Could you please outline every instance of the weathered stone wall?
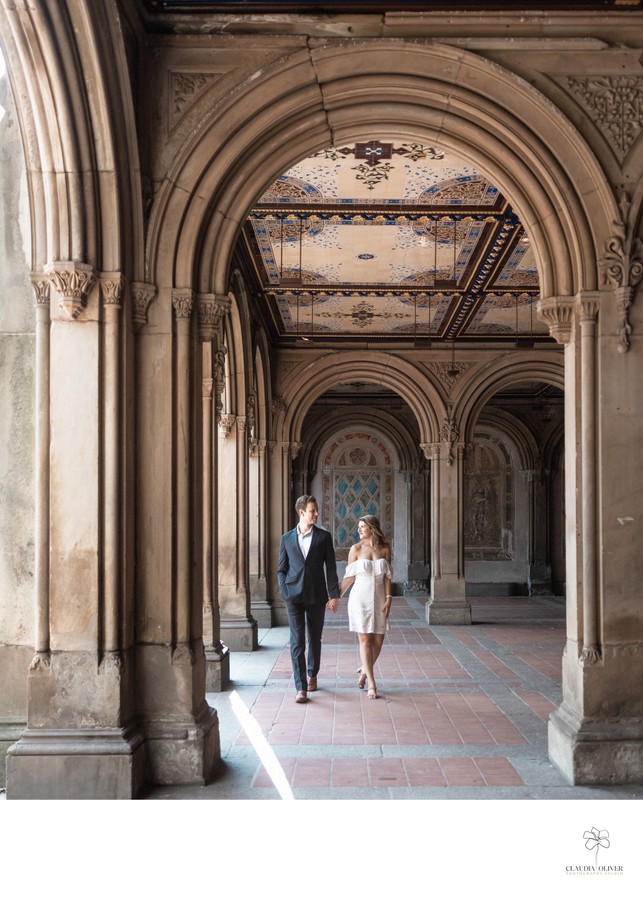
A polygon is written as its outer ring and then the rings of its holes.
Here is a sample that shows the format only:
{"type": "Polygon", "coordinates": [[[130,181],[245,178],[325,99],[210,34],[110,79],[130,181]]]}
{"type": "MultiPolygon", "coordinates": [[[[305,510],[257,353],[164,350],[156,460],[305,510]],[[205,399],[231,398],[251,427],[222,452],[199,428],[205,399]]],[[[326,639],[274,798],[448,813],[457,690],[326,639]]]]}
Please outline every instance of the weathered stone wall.
{"type": "Polygon", "coordinates": [[[0,681],[3,685],[0,696],[0,782],[4,783],[4,755],[7,745],[14,740],[26,716],[27,696],[27,670],[33,651],[34,488],[33,417],[34,336],[32,291],[29,279],[30,240],[27,187],[23,154],[18,125],[7,76],[0,78],[0,105],[5,110],[0,125],[0,681]]]}

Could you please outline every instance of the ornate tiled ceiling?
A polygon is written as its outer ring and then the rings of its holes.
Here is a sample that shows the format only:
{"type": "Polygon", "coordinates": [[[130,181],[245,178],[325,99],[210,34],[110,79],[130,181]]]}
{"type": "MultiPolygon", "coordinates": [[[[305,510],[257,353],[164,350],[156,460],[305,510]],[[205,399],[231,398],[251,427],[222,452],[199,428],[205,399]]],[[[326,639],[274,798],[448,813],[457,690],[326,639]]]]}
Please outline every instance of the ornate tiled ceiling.
{"type": "Polygon", "coordinates": [[[539,296],[539,280],[532,248],[518,217],[498,188],[461,158],[439,148],[381,138],[327,149],[301,161],[280,177],[265,191],[245,222],[244,241],[259,288],[260,301],[274,334],[284,340],[453,340],[482,341],[549,340],[547,328],[536,317],[534,305],[539,296]]]}

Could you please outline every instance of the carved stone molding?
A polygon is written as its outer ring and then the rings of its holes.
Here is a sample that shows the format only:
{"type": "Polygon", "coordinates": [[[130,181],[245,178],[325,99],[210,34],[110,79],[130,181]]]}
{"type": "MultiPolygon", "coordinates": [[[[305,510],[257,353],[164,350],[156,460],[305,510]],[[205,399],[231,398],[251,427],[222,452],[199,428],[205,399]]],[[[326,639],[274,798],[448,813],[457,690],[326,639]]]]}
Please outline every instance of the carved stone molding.
{"type": "Polygon", "coordinates": [[[194,665],[195,661],[195,656],[193,648],[189,645],[185,644],[177,645],[172,651],[171,658],[172,665],[190,667],[194,665]]]}
{"type": "Polygon", "coordinates": [[[48,305],[50,301],[50,281],[47,275],[35,273],[31,273],[31,281],[35,296],[37,306],[48,305]]]}
{"type": "Polygon", "coordinates": [[[472,367],[473,363],[467,362],[456,362],[452,363],[440,362],[429,363],[428,368],[445,388],[448,394],[450,393],[454,385],[465,372],[472,367]]]}
{"type": "Polygon", "coordinates": [[[291,442],[289,447],[290,451],[290,458],[294,461],[298,457],[302,447],[302,442],[291,442]]]}
{"type": "Polygon", "coordinates": [[[66,313],[71,320],[76,320],[85,307],[92,288],[95,282],[95,274],[91,265],[75,261],[56,261],[47,266],[46,270],[55,289],[59,295],[59,305],[66,313]]]}
{"type": "Polygon", "coordinates": [[[98,670],[99,675],[103,675],[112,676],[116,678],[120,678],[123,666],[121,657],[119,653],[114,651],[106,652],[101,661],[98,670]]]}
{"type": "Polygon", "coordinates": [[[256,422],[256,394],[253,388],[249,393],[246,404],[246,411],[248,431],[251,438],[255,438],[256,422]]]}
{"type": "Polygon", "coordinates": [[[194,295],[192,290],[188,288],[176,288],[172,290],[172,303],[176,319],[181,320],[190,319],[191,317],[194,304],[194,295]]]}
{"type": "Polygon", "coordinates": [[[120,309],[121,305],[121,299],[124,283],[124,276],[119,272],[103,272],[99,274],[99,282],[101,297],[103,304],[120,309]]]}
{"type": "Polygon", "coordinates": [[[441,447],[439,443],[421,443],[420,447],[427,461],[438,461],[440,457],[440,453],[441,447]]]}
{"type": "Polygon", "coordinates": [[[271,406],[273,414],[278,416],[279,415],[285,414],[286,409],[283,401],[280,396],[275,396],[272,400],[271,406]]]}
{"type": "Polygon", "coordinates": [[[202,398],[211,400],[213,395],[213,378],[203,378],[202,383],[202,398]]]}
{"type": "Polygon", "coordinates": [[[614,235],[606,241],[603,259],[600,264],[605,286],[614,288],[620,321],[617,332],[619,352],[627,352],[630,348],[630,338],[632,331],[629,315],[635,289],[643,278],[643,242],[635,233],[635,224],[630,221],[631,203],[627,194],[621,190],[619,197],[620,221],[614,223],[614,235]]]}
{"type": "Polygon", "coordinates": [[[585,292],[580,295],[578,301],[579,318],[581,322],[586,321],[594,322],[597,320],[600,306],[600,294],[595,292],[585,292]]]}
{"type": "Polygon", "coordinates": [[[150,305],[156,296],[157,292],[157,288],[151,284],[140,282],[133,282],[131,286],[133,302],[132,309],[132,322],[134,329],[138,332],[147,322],[147,312],[150,305]]]}
{"type": "Polygon", "coordinates": [[[537,304],[537,313],[549,326],[550,334],[557,342],[565,344],[570,342],[573,334],[574,314],[576,303],[575,297],[551,297],[539,300],[537,304]]]}
{"type": "Polygon", "coordinates": [[[453,444],[457,442],[460,434],[459,429],[452,416],[452,410],[450,404],[447,407],[447,415],[440,431],[441,441],[448,444],[448,449],[447,464],[451,465],[453,462],[453,444]]]}
{"type": "Polygon", "coordinates": [[[175,127],[191,106],[222,76],[222,72],[176,71],[169,71],[170,82],[169,89],[169,119],[171,130],[175,127]]]}
{"type": "Polygon", "coordinates": [[[32,673],[48,673],[51,669],[51,656],[49,652],[40,651],[35,653],[30,664],[29,671],[32,673]]]}
{"type": "Polygon", "coordinates": [[[227,349],[223,344],[217,341],[217,346],[214,355],[214,387],[216,400],[215,405],[215,414],[218,421],[223,411],[223,405],[222,396],[225,390],[225,368],[227,349]]]}
{"type": "Polygon", "coordinates": [[[219,333],[220,326],[223,319],[228,312],[231,306],[231,300],[226,296],[207,293],[205,294],[197,294],[198,331],[199,339],[204,342],[212,341],[219,333]]]}
{"type": "Polygon", "coordinates": [[[581,652],[580,659],[579,659],[582,666],[594,666],[600,664],[602,660],[601,652],[599,647],[595,645],[590,645],[588,646],[584,646],[581,652]]]}
{"type": "Polygon", "coordinates": [[[226,437],[229,435],[236,420],[234,415],[226,414],[220,416],[218,423],[220,432],[226,437]]]}
{"type": "Polygon", "coordinates": [[[643,76],[593,76],[581,78],[567,77],[567,86],[582,102],[590,116],[610,145],[619,161],[623,162],[627,154],[643,130],[643,76]]]}

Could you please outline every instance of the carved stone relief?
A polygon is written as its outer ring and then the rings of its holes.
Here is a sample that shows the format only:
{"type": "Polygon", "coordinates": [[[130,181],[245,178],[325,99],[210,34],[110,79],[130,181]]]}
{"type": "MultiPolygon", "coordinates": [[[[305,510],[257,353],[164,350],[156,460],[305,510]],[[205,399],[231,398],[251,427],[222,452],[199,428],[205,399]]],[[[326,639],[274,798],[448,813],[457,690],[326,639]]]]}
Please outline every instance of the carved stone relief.
{"type": "Polygon", "coordinates": [[[451,363],[439,362],[429,363],[428,368],[445,388],[449,395],[454,385],[463,374],[472,367],[472,363],[468,362],[457,362],[451,363]]]}
{"type": "Polygon", "coordinates": [[[583,78],[568,77],[565,84],[582,102],[589,115],[607,140],[621,164],[643,130],[643,78],[635,76],[595,76],[583,78]]]}
{"type": "Polygon", "coordinates": [[[185,114],[203,94],[221,78],[222,72],[171,71],[169,73],[169,101],[168,120],[171,133],[185,114]]]}
{"type": "Polygon", "coordinates": [[[472,560],[510,560],[513,556],[513,508],[515,471],[509,451],[495,435],[477,432],[472,449],[468,454],[465,470],[465,491],[464,504],[465,526],[465,558],[472,560]]]}

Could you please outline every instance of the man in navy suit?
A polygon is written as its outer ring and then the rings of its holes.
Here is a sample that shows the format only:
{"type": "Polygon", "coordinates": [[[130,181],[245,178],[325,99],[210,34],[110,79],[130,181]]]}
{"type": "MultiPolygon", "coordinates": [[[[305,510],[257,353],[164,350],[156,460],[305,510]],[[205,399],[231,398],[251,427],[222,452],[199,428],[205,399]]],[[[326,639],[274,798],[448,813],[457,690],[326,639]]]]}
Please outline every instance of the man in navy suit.
{"type": "Polygon", "coordinates": [[[296,703],[308,702],[308,692],[317,691],[317,676],[320,666],[321,645],[326,606],[335,614],[339,605],[339,590],[335,554],[330,533],[315,525],[319,514],[316,498],[305,494],[297,499],[295,509],[299,517],[298,525],[281,537],[277,575],[281,593],[287,610],[290,629],[290,645],[292,665],[296,688],[296,703]],[[306,627],[308,631],[308,657],[306,660],[306,627]]]}

